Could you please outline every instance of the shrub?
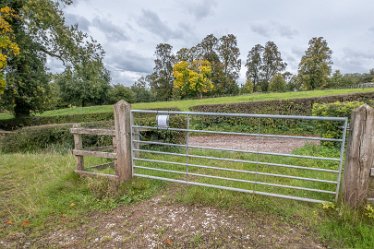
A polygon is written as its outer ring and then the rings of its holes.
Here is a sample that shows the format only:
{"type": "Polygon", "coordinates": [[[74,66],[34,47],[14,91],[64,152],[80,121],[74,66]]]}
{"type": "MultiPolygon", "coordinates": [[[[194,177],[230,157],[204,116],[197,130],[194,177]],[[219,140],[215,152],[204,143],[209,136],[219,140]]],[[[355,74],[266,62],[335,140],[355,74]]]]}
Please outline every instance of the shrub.
{"type": "Polygon", "coordinates": [[[50,124],[78,123],[96,122],[101,121],[106,121],[113,120],[113,112],[107,112],[103,113],[79,114],[69,115],[57,116],[45,117],[35,116],[16,119],[17,118],[5,120],[0,121],[0,129],[7,130],[16,130],[16,129],[28,126],[36,126],[50,124]]]}
{"type": "MultiPolygon", "coordinates": [[[[36,152],[50,149],[60,151],[66,151],[73,148],[74,143],[73,136],[70,132],[71,124],[56,124],[54,125],[47,125],[24,128],[1,137],[0,144],[0,151],[5,153],[26,152],[36,152]]],[[[84,136],[83,143],[85,147],[110,145],[112,142],[112,138],[101,136],[84,136]]],[[[107,122],[95,122],[82,124],[83,127],[96,127],[107,128],[113,126],[111,121],[107,122]]]]}
{"type": "MultiPolygon", "coordinates": [[[[365,103],[360,101],[352,101],[350,102],[337,102],[325,104],[321,104],[317,103],[313,105],[312,114],[315,116],[329,116],[342,117],[346,117],[350,118],[352,111],[365,103]]],[[[342,123],[336,122],[324,121],[326,122],[319,122],[316,128],[320,132],[322,137],[329,138],[341,138],[342,131],[341,129],[342,123]]],[[[337,145],[340,143],[324,142],[324,145],[337,145]]],[[[371,105],[374,104],[370,99],[367,103],[371,105]]]]}

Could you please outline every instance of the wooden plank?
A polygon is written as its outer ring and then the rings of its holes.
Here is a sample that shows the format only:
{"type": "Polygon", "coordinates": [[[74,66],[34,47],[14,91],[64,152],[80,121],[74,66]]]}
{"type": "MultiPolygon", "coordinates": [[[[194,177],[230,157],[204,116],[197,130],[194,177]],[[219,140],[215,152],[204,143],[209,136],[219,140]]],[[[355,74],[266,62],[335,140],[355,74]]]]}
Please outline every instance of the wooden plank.
{"type": "Polygon", "coordinates": [[[95,177],[105,177],[113,180],[117,180],[119,179],[117,175],[107,174],[95,172],[83,171],[79,170],[75,170],[76,173],[82,176],[95,177]]]}
{"type": "Polygon", "coordinates": [[[91,156],[103,158],[115,159],[116,157],[116,153],[110,152],[93,151],[81,150],[74,149],[73,152],[74,155],[79,156],[91,156]]]}
{"type": "Polygon", "coordinates": [[[130,125],[131,105],[126,102],[122,100],[114,104],[114,117],[115,123],[116,139],[117,143],[116,148],[117,155],[116,162],[116,172],[119,177],[120,182],[128,180],[132,178],[131,152],[131,134],[130,125]]]}
{"type": "MultiPolygon", "coordinates": [[[[79,134],[74,134],[74,146],[75,150],[81,150],[83,148],[82,139],[81,135],[79,134]]],[[[77,170],[84,170],[84,160],[83,156],[79,155],[76,155],[77,164],[76,166],[77,170]]],[[[74,124],[73,127],[77,129],[80,127],[80,124],[74,124]]]]}
{"type": "Polygon", "coordinates": [[[93,151],[106,151],[111,150],[109,151],[114,151],[114,147],[112,146],[95,146],[86,148],[85,146],[84,150],[93,151]]]}
{"type": "Polygon", "coordinates": [[[352,116],[351,127],[352,129],[347,152],[347,159],[344,174],[343,197],[346,204],[353,208],[357,208],[363,204],[368,196],[369,186],[369,177],[371,169],[374,164],[374,109],[367,105],[363,105],[353,111],[352,116]]]}
{"type": "Polygon", "coordinates": [[[110,163],[106,163],[92,166],[88,167],[86,168],[88,169],[102,169],[111,168],[115,165],[114,164],[113,162],[108,162],[110,163]]]}
{"type": "Polygon", "coordinates": [[[100,135],[115,136],[115,130],[109,129],[101,129],[83,128],[71,128],[70,131],[73,134],[90,135],[100,135]]]}

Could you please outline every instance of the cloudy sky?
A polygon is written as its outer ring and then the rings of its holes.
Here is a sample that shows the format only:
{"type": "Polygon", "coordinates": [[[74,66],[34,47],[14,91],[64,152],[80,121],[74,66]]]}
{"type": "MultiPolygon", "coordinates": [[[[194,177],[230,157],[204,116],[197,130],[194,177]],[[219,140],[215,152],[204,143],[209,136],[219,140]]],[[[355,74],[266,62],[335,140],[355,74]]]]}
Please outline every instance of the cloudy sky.
{"type": "MultiPolygon", "coordinates": [[[[81,30],[85,31],[99,41],[103,46],[106,52],[105,65],[111,72],[113,83],[120,83],[130,85],[139,77],[152,71],[155,47],[159,43],[168,43],[172,45],[175,52],[183,47],[190,47],[198,43],[208,34],[212,33],[217,37],[230,33],[236,35],[241,54],[242,63],[248,52],[255,44],[263,44],[272,39],[278,46],[284,59],[288,65],[287,70],[295,74],[301,57],[307,48],[309,39],[316,36],[324,36],[333,52],[333,69],[340,69],[343,73],[362,72],[368,72],[370,68],[374,68],[374,23],[372,19],[374,7],[374,0],[315,0],[311,1],[301,0],[196,0],[191,1],[183,0],[138,0],[134,1],[126,0],[75,0],[75,4],[66,8],[65,13],[66,19],[69,24],[78,24],[81,30]]],[[[242,66],[240,82],[244,82],[245,70],[242,66]]],[[[54,71],[58,71],[58,66],[52,62],[49,67],[54,71]]]]}

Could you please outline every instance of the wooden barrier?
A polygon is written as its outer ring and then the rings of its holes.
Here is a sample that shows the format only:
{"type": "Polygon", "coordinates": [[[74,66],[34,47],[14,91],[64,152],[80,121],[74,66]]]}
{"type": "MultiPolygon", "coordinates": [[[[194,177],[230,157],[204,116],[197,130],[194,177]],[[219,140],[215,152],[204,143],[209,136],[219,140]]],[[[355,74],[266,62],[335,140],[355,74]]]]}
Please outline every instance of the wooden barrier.
{"type": "Polygon", "coordinates": [[[351,127],[351,132],[347,151],[344,175],[343,192],[343,201],[352,208],[357,208],[370,199],[368,195],[369,189],[369,183],[372,179],[371,172],[374,172],[374,109],[367,105],[363,105],[353,111],[350,127],[351,127]]]}
{"type": "Polygon", "coordinates": [[[114,105],[114,109],[115,129],[101,129],[83,128],[78,124],[74,124],[70,131],[74,137],[74,144],[75,146],[71,153],[76,157],[77,163],[75,172],[83,176],[95,176],[104,177],[121,182],[128,180],[132,178],[131,151],[130,114],[131,106],[124,101],[120,101],[114,105]],[[83,148],[82,135],[113,136],[112,142],[113,141],[112,147],[107,146],[94,148],[97,150],[87,149],[83,148]],[[84,166],[84,156],[90,156],[102,158],[114,159],[114,163],[106,163],[90,167],[89,169],[104,169],[111,166],[114,166],[115,174],[105,174],[97,172],[88,171],[84,166]],[[112,149],[114,152],[99,151],[105,149],[112,149]]]}

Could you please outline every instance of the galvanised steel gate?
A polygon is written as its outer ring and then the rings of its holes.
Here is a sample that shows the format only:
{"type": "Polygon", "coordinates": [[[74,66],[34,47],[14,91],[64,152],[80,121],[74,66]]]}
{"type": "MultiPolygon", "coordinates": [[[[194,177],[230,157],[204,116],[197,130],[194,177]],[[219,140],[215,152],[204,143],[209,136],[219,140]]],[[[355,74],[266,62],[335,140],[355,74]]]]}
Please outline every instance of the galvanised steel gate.
{"type": "Polygon", "coordinates": [[[144,110],[131,110],[131,146],[133,175],[139,177],[242,192],[275,197],[319,203],[338,199],[348,121],[346,117],[326,117],[252,114],[167,111],[144,110]],[[212,135],[225,136],[231,140],[239,139],[244,136],[265,139],[285,140],[285,147],[289,141],[303,140],[305,144],[289,153],[210,146],[195,145],[190,143],[191,138],[203,134],[212,135]]]}

